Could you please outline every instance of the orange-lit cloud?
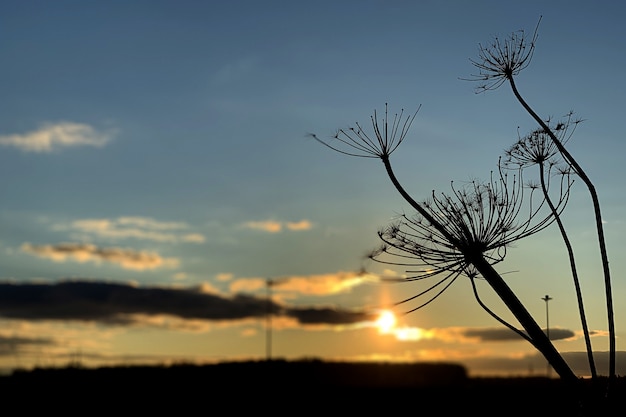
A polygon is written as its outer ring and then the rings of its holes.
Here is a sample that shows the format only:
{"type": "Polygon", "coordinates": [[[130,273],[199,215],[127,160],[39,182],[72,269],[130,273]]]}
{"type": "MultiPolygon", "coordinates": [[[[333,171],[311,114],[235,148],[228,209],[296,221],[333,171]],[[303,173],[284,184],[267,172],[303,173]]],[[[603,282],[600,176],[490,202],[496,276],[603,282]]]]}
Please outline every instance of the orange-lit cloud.
{"type": "Polygon", "coordinates": [[[308,230],[312,228],[312,224],[310,221],[306,220],[302,220],[298,222],[288,222],[286,223],[286,227],[290,230],[295,231],[308,230]]]}
{"type": "Polygon", "coordinates": [[[206,320],[199,319],[185,318],[169,314],[150,314],[134,313],[132,314],[120,314],[118,317],[119,323],[127,327],[146,328],[144,327],[157,328],[161,330],[179,331],[191,333],[204,333],[212,330],[215,324],[206,320]]]}
{"type": "Polygon", "coordinates": [[[9,146],[25,151],[32,152],[50,152],[58,148],[80,146],[88,146],[101,147],[108,143],[113,137],[113,132],[100,132],[91,126],[84,124],[68,122],[63,122],[54,124],[47,124],[36,130],[22,134],[0,135],[0,145],[9,146]]]}
{"type": "Polygon", "coordinates": [[[219,281],[223,282],[231,280],[234,276],[232,273],[220,273],[216,275],[216,279],[219,281]]]}
{"type": "Polygon", "coordinates": [[[123,362],[122,358],[110,355],[113,338],[127,330],[123,328],[106,327],[89,323],[80,323],[61,321],[45,321],[3,320],[0,335],[0,369],[6,370],[17,366],[25,369],[34,366],[57,366],[62,367],[77,360],[84,366],[101,366],[106,363],[114,364],[123,362]]]}
{"type": "Polygon", "coordinates": [[[220,294],[221,292],[215,287],[211,284],[207,282],[203,282],[197,287],[197,291],[201,293],[210,294],[220,294]]]}
{"type": "Polygon", "coordinates": [[[353,272],[338,272],[338,273],[318,275],[302,276],[295,276],[279,279],[273,282],[273,288],[276,290],[294,292],[311,295],[323,295],[334,294],[348,291],[354,287],[362,284],[368,280],[368,278],[353,272]]]}
{"type": "Polygon", "coordinates": [[[230,290],[232,293],[247,292],[254,292],[262,288],[265,288],[267,284],[267,280],[259,278],[247,278],[245,279],[240,279],[233,281],[230,285],[230,290]]]}
{"type": "Polygon", "coordinates": [[[173,268],[179,266],[179,260],[175,258],[163,258],[157,252],[141,251],[116,247],[108,247],[102,248],[91,244],[75,243],[62,243],[54,245],[34,245],[29,243],[25,243],[20,247],[23,252],[42,258],[51,260],[57,262],[64,262],[68,260],[72,260],[80,263],[91,262],[98,264],[104,262],[114,264],[125,269],[141,271],[163,268],[173,268]]]}
{"type": "MultiPolygon", "coordinates": [[[[321,296],[350,291],[354,287],[369,282],[377,281],[377,276],[358,272],[347,272],[341,271],[336,273],[304,276],[292,276],[279,278],[271,280],[272,289],[276,292],[290,292],[309,295],[321,296]]],[[[264,288],[267,284],[267,280],[259,278],[242,278],[232,282],[230,288],[231,292],[238,292],[242,291],[251,292],[264,288]]]]}
{"type": "Polygon", "coordinates": [[[263,231],[271,233],[279,233],[282,229],[282,222],[271,221],[250,221],[243,224],[244,227],[246,228],[263,231]]]}
{"type": "Polygon", "coordinates": [[[307,220],[301,220],[297,222],[284,222],[272,220],[267,220],[263,221],[251,221],[247,222],[242,225],[245,228],[262,231],[270,233],[277,233],[281,232],[285,228],[291,231],[302,231],[311,229],[313,226],[311,222],[307,220]]]}
{"type": "Polygon", "coordinates": [[[206,239],[202,234],[196,233],[184,233],[184,231],[190,227],[185,223],[181,222],[162,222],[151,218],[141,217],[120,217],[116,219],[84,219],[73,221],[68,226],[60,225],[55,226],[58,229],[69,229],[81,233],[109,239],[126,239],[130,238],[172,243],[182,242],[197,243],[204,243],[206,239]]]}
{"type": "MultiPolygon", "coordinates": [[[[486,342],[510,342],[525,341],[522,337],[513,331],[505,327],[499,328],[477,328],[455,327],[426,329],[415,327],[400,326],[389,329],[386,333],[393,336],[399,341],[411,342],[429,339],[435,339],[450,344],[454,343],[469,344],[476,344],[486,342]]],[[[568,329],[555,328],[550,330],[550,336],[552,340],[573,340],[582,336],[568,329]]],[[[376,323],[371,323],[371,326],[376,326],[376,323]]]]}
{"type": "Polygon", "coordinates": [[[13,355],[19,352],[23,351],[36,349],[37,350],[47,346],[54,345],[54,341],[48,337],[34,336],[31,334],[21,336],[14,333],[5,335],[0,334],[0,356],[13,355]]]}

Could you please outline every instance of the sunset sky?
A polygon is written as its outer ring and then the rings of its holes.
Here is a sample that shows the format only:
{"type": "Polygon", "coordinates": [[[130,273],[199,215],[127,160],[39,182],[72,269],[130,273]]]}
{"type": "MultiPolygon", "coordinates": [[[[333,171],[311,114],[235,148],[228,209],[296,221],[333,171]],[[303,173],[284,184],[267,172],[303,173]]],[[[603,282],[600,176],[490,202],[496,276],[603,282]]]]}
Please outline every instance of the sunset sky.
{"type": "MultiPolygon", "coordinates": [[[[469,280],[461,276],[435,302],[404,316],[416,303],[396,306],[396,322],[378,320],[383,308],[420,292],[420,283],[387,283],[381,277],[401,277],[405,270],[368,261],[365,256],[381,244],[376,233],[411,208],[392,186],[380,160],[343,156],[317,143],[309,134],[328,140],[340,128],[369,124],[373,111],[418,112],[406,139],[390,159],[399,179],[418,202],[474,179],[488,179],[506,149],[537,126],[506,87],[476,95],[471,59],[477,58],[479,44],[521,29],[531,33],[542,16],[534,61],[516,78],[521,93],[542,117],[558,119],[570,111],[583,120],[567,145],[594,183],[600,198],[613,283],[618,352],[617,374],[626,374],[625,280],[626,222],[624,112],[626,53],[626,5],[612,1],[403,1],[399,0],[327,1],[29,1],[5,0],[0,3],[0,346],[0,371],[33,366],[61,366],[73,361],[87,366],[262,359],[267,356],[267,311],[271,307],[271,356],[290,359],[317,358],[332,360],[441,361],[465,364],[471,374],[545,374],[545,362],[530,344],[493,319],[476,303],[469,280]]],[[[579,376],[589,372],[567,252],[555,226],[514,244],[496,267],[541,326],[546,327],[546,294],[550,294],[549,319],[553,342],[579,376]]],[[[606,375],[608,342],[604,287],[592,207],[586,188],[576,180],[563,218],[575,251],[599,372],[606,375]]],[[[498,315],[520,327],[484,281],[478,282],[481,297],[498,315]]]]}

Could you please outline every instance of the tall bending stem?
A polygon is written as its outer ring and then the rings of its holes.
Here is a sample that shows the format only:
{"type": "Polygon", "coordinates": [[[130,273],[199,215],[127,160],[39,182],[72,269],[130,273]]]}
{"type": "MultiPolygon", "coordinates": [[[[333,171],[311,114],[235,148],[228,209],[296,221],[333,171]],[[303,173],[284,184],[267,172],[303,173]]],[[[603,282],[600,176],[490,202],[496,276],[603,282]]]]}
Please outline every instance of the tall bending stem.
{"type": "Polygon", "coordinates": [[[595,220],[597,232],[604,277],[606,303],[609,337],[609,380],[615,379],[615,365],[616,348],[614,318],[611,282],[608,257],[606,247],[601,214],[600,205],[597,193],[593,184],[589,178],[580,166],[547,125],[534,111],[526,102],[520,94],[517,88],[512,76],[508,77],[510,85],[515,96],[523,107],[544,130],[550,137],[560,152],[576,173],[583,181],[587,187],[591,197],[595,215],[595,220]]]}
{"type": "MultiPolygon", "coordinates": [[[[563,380],[573,383],[577,382],[577,377],[551,342],[543,331],[500,275],[484,257],[479,251],[469,252],[464,254],[468,262],[474,266],[502,300],[527,333],[533,345],[545,358],[563,380]]],[[[382,159],[389,177],[395,187],[406,201],[444,236],[450,243],[455,244],[456,240],[446,229],[406,192],[397,179],[387,156],[382,159]]]]}
{"type": "MultiPolygon", "coordinates": [[[[556,221],[567,250],[570,264],[570,267],[574,283],[581,322],[586,345],[588,360],[592,379],[596,381],[597,374],[590,337],[584,306],[582,293],[578,276],[574,255],[573,248],[559,214],[549,196],[545,178],[545,171],[543,162],[539,164],[541,186],[544,197],[556,221]]],[[[547,311],[548,295],[546,295],[546,317],[548,323],[548,313],[547,311]]],[[[549,322],[547,329],[549,338],[549,322]]]]}

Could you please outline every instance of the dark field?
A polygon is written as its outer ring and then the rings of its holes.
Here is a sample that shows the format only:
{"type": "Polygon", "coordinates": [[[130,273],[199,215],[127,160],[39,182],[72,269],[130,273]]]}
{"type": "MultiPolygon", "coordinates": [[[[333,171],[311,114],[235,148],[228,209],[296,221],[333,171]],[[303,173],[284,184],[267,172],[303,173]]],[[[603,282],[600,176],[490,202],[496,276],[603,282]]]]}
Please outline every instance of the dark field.
{"type": "MultiPolygon", "coordinates": [[[[259,415],[267,413],[274,415],[404,415],[454,416],[468,413],[483,416],[594,416],[603,414],[594,398],[602,398],[605,379],[597,390],[586,380],[580,380],[580,387],[568,386],[558,379],[536,378],[468,378],[462,366],[441,364],[399,364],[333,363],[317,361],[270,361],[266,362],[240,362],[201,366],[183,365],[165,367],[141,366],[88,369],[76,368],[38,369],[32,371],[19,371],[0,379],[0,388],[4,406],[19,410],[25,415],[40,411],[77,415],[164,415],[259,415]],[[586,414],[579,414],[581,401],[588,404],[586,414]]],[[[622,412],[626,409],[626,386],[622,377],[614,383],[612,410],[622,412]]]]}

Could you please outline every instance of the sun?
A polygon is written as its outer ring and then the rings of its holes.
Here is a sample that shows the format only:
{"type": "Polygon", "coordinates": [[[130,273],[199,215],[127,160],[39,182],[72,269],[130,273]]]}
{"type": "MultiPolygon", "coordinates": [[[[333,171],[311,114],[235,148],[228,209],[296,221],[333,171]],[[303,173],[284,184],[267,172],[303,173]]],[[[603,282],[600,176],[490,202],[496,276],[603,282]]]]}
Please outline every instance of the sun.
{"type": "Polygon", "coordinates": [[[379,333],[386,334],[390,333],[395,326],[397,321],[395,315],[392,311],[388,310],[382,310],[378,318],[375,323],[375,325],[378,329],[379,333]]]}

